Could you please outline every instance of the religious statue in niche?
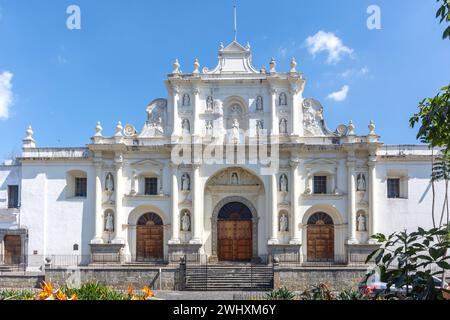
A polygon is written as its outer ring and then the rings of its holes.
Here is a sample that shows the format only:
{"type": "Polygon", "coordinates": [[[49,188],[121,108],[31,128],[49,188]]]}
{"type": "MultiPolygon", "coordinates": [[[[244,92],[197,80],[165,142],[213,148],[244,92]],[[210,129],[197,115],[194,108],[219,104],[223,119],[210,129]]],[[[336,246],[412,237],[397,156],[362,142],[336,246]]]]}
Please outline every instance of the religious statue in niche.
{"type": "Polygon", "coordinates": [[[207,138],[208,137],[212,137],[213,135],[213,121],[209,120],[207,120],[206,122],[205,129],[207,138]]]}
{"type": "Polygon", "coordinates": [[[104,230],[107,232],[114,232],[114,217],[112,212],[108,212],[105,217],[105,221],[104,226],[105,224],[104,230]]]}
{"type": "Polygon", "coordinates": [[[234,141],[239,141],[239,121],[236,119],[234,119],[232,125],[232,130],[231,134],[233,142],[234,141]]]}
{"type": "Polygon", "coordinates": [[[365,214],[361,213],[360,213],[357,219],[357,223],[358,229],[356,230],[363,232],[363,231],[367,231],[366,223],[366,219],[365,214]]]}
{"type": "Polygon", "coordinates": [[[239,183],[238,174],[235,172],[234,171],[231,175],[231,184],[234,185],[238,185],[239,183]]]}
{"type": "Polygon", "coordinates": [[[189,174],[186,173],[182,175],[181,180],[181,190],[184,191],[189,191],[190,189],[190,178],[189,174]]]}
{"type": "Polygon", "coordinates": [[[111,172],[109,172],[106,177],[105,184],[105,190],[108,192],[114,192],[114,178],[111,172]]]}
{"type": "Polygon", "coordinates": [[[357,191],[366,191],[366,181],[365,174],[361,173],[359,173],[357,177],[357,191]]]}
{"type": "Polygon", "coordinates": [[[182,129],[183,135],[189,135],[190,133],[190,123],[188,119],[183,119],[182,122],[182,129]]]}
{"type": "Polygon", "coordinates": [[[257,120],[256,123],[256,129],[257,135],[261,135],[263,130],[264,124],[263,120],[257,120]]]}
{"type": "Polygon", "coordinates": [[[264,107],[263,106],[263,100],[262,96],[258,96],[256,100],[256,111],[263,111],[264,107]]]}
{"type": "Polygon", "coordinates": [[[206,102],[206,110],[209,111],[213,111],[214,107],[214,101],[212,96],[208,96],[206,102]]]}
{"type": "Polygon", "coordinates": [[[279,105],[282,106],[286,106],[287,104],[287,97],[285,93],[283,92],[282,92],[279,97],[279,105]]]}
{"type": "Polygon", "coordinates": [[[182,106],[190,106],[190,98],[189,94],[185,93],[183,96],[182,102],[182,106]]]}
{"type": "Polygon", "coordinates": [[[188,211],[186,210],[185,210],[182,215],[181,220],[181,231],[187,232],[190,231],[191,225],[190,219],[190,215],[188,211]]]}
{"type": "Polygon", "coordinates": [[[136,170],[133,170],[131,178],[131,189],[130,194],[132,195],[136,195],[137,191],[136,193],[136,182],[138,178],[137,175],[136,170]]]}
{"type": "Polygon", "coordinates": [[[282,192],[288,192],[288,179],[285,173],[280,176],[279,189],[282,192]]]}
{"type": "Polygon", "coordinates": [[[280,120],[279,129],[280,134],[287,134],[287,120],[284,118],[283,118],[280,120]]]}
{"type": "Polygon", "coordinates": [[[280,217],[280,225],[279,227],[281,232],[287,232],[289,229],[289,224],[288,217],[286,213],[282,213],[280,217]]]}

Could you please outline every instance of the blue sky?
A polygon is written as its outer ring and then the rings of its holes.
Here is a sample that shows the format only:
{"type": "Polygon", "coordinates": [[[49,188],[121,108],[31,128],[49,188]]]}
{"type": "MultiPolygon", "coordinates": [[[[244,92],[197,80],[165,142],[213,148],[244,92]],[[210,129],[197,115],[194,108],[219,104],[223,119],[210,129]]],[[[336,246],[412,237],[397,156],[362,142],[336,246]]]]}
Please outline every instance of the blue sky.
{"type": "MultiPolygon", "coordinates": [[[[154,98],[166,96],[163,80],[171,70],[174,59],[179,58],[183,70],[190,73],[194,59],[198,57],[202,66],[212,67],[216,66],[218,45],[222,41],[226,44],[233,39],[233,1],[185,0],[154,1],[142,0],[0,0],[0,106],[7,107],[8,115],[0,110],[0,159],[12,152],[20,152],[21,141],[29,124],[33,126],[38,146],[83,146],[90,142],[97,121],[101,121],[105,135],[112,135],[118,120],[141,127],[146,118],[145,107],[154,98]],[[81,8],[81,30],[67,30],[66,25],[66,8],[74,3],[81,8]]],[[[367,134],[367,123],[373,119],[383,142],[390,144],[416,144],[415,130],[409,129],[408,121],[422,98],[435,95],[438,89],[450,81],[450,41],[440,40],[444,27],[434,18],[437,7],[435,0],[334,0],[298,0],[258,1],[240,0],[238,4],[238,40],[244,44],[249,41],[252,47],[254,67],[268,66],[271,56],[277,58],[277,71],[288,71],[290,58],[296,56],[299,69],[307,80],[305,96],[319,99],[325,107],[325,119],[331,129],[352,119],[359,134],[367,134]],[[321,35],[338,41],[338,58],[330,62],[329,51],[312,53],[306,39],[318,40],[321,35]],[[367,7],[376,3],[381,9],[381,30],[370,30],[366,27],[367,7]]]]}

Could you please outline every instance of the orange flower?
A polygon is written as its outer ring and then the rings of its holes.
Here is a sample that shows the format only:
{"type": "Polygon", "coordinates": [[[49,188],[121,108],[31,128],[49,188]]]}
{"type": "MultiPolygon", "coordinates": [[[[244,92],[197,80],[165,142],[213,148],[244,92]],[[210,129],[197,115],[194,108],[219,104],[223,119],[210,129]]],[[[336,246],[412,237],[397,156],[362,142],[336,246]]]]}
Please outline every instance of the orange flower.
{"type": "Polygon", "coordinates": [[[78,299],[76,294],[72,295],[72,296],[70,300],[74,301],[78,300],[78,299]]]}
{"type": "Polygon", "coordinates": [[[40,294],[39,295],[39,299],[41,300],[45,300],[52,296],[53,294],[53,286],[49,281],[48,283],[44,282],[43,282],[41,286],[41,290],[42,290],[40,294]]]}
{"type": "Polygon", "coordinates": [[[131,297],[133,295],[134,291],[134,289],[131,284],[128,286],[127,292],[129,297],[130,296],[131,297]]]}
{"type": "Polygon", "coordinates": [[[56,300],[59,300],[64,301],[68,299],[66,295],[59,289],[56,294],[56,300]]]}
{"type": "Polygon", "coordinates": [[[148,286],[145,286],[142,291],[144,292],[144,299],[147,300],[149,298],[154,297],[154,294],[148,286]]]}

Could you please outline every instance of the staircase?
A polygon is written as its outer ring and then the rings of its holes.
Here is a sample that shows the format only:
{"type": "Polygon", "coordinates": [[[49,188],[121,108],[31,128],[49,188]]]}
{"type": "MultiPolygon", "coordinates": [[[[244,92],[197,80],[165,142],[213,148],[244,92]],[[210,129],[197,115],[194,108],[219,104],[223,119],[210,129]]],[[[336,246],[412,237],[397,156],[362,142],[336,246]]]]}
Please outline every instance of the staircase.
{"type": "Polygon", "coordinates": [[[185,276],[185,290],[192,291],[269,291],[273,289],[273,267],[261,265],[187,265],[185,276]]]}

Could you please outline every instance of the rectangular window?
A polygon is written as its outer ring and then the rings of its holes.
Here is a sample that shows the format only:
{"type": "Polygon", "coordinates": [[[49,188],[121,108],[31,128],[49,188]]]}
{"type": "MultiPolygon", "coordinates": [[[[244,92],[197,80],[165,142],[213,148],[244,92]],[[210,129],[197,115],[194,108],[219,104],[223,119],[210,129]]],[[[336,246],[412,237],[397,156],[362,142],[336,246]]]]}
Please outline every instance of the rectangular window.
{"type": "Polygon", "coordinates": [[[388,198],[400,198],[400,179],[396,178],[394,179],[388,179],[387,182],[387,192],[388,198]]]}
{"type": "Polygon", "coordinates": [[[75,178],[75,197],[87,197],[87,178],[75,178]]]}
{"type": "Polygon", "coordinates": [[[314,176],[314,194],[326,194],[327,192],[327,177],[325,176],[314,176]]]}
{"type": "Polygon", "coordinates": [[[17,185],[9,185],[8,188],[8,208],[18,208],[19,206],[19,189],[17,185]]]}
{"type": "Polygon", "coordinates": [[[157,185],[158,179],[156,178],[145,178],[145,195],[156,195],[158,194],[157,189],[157,185]]]}

